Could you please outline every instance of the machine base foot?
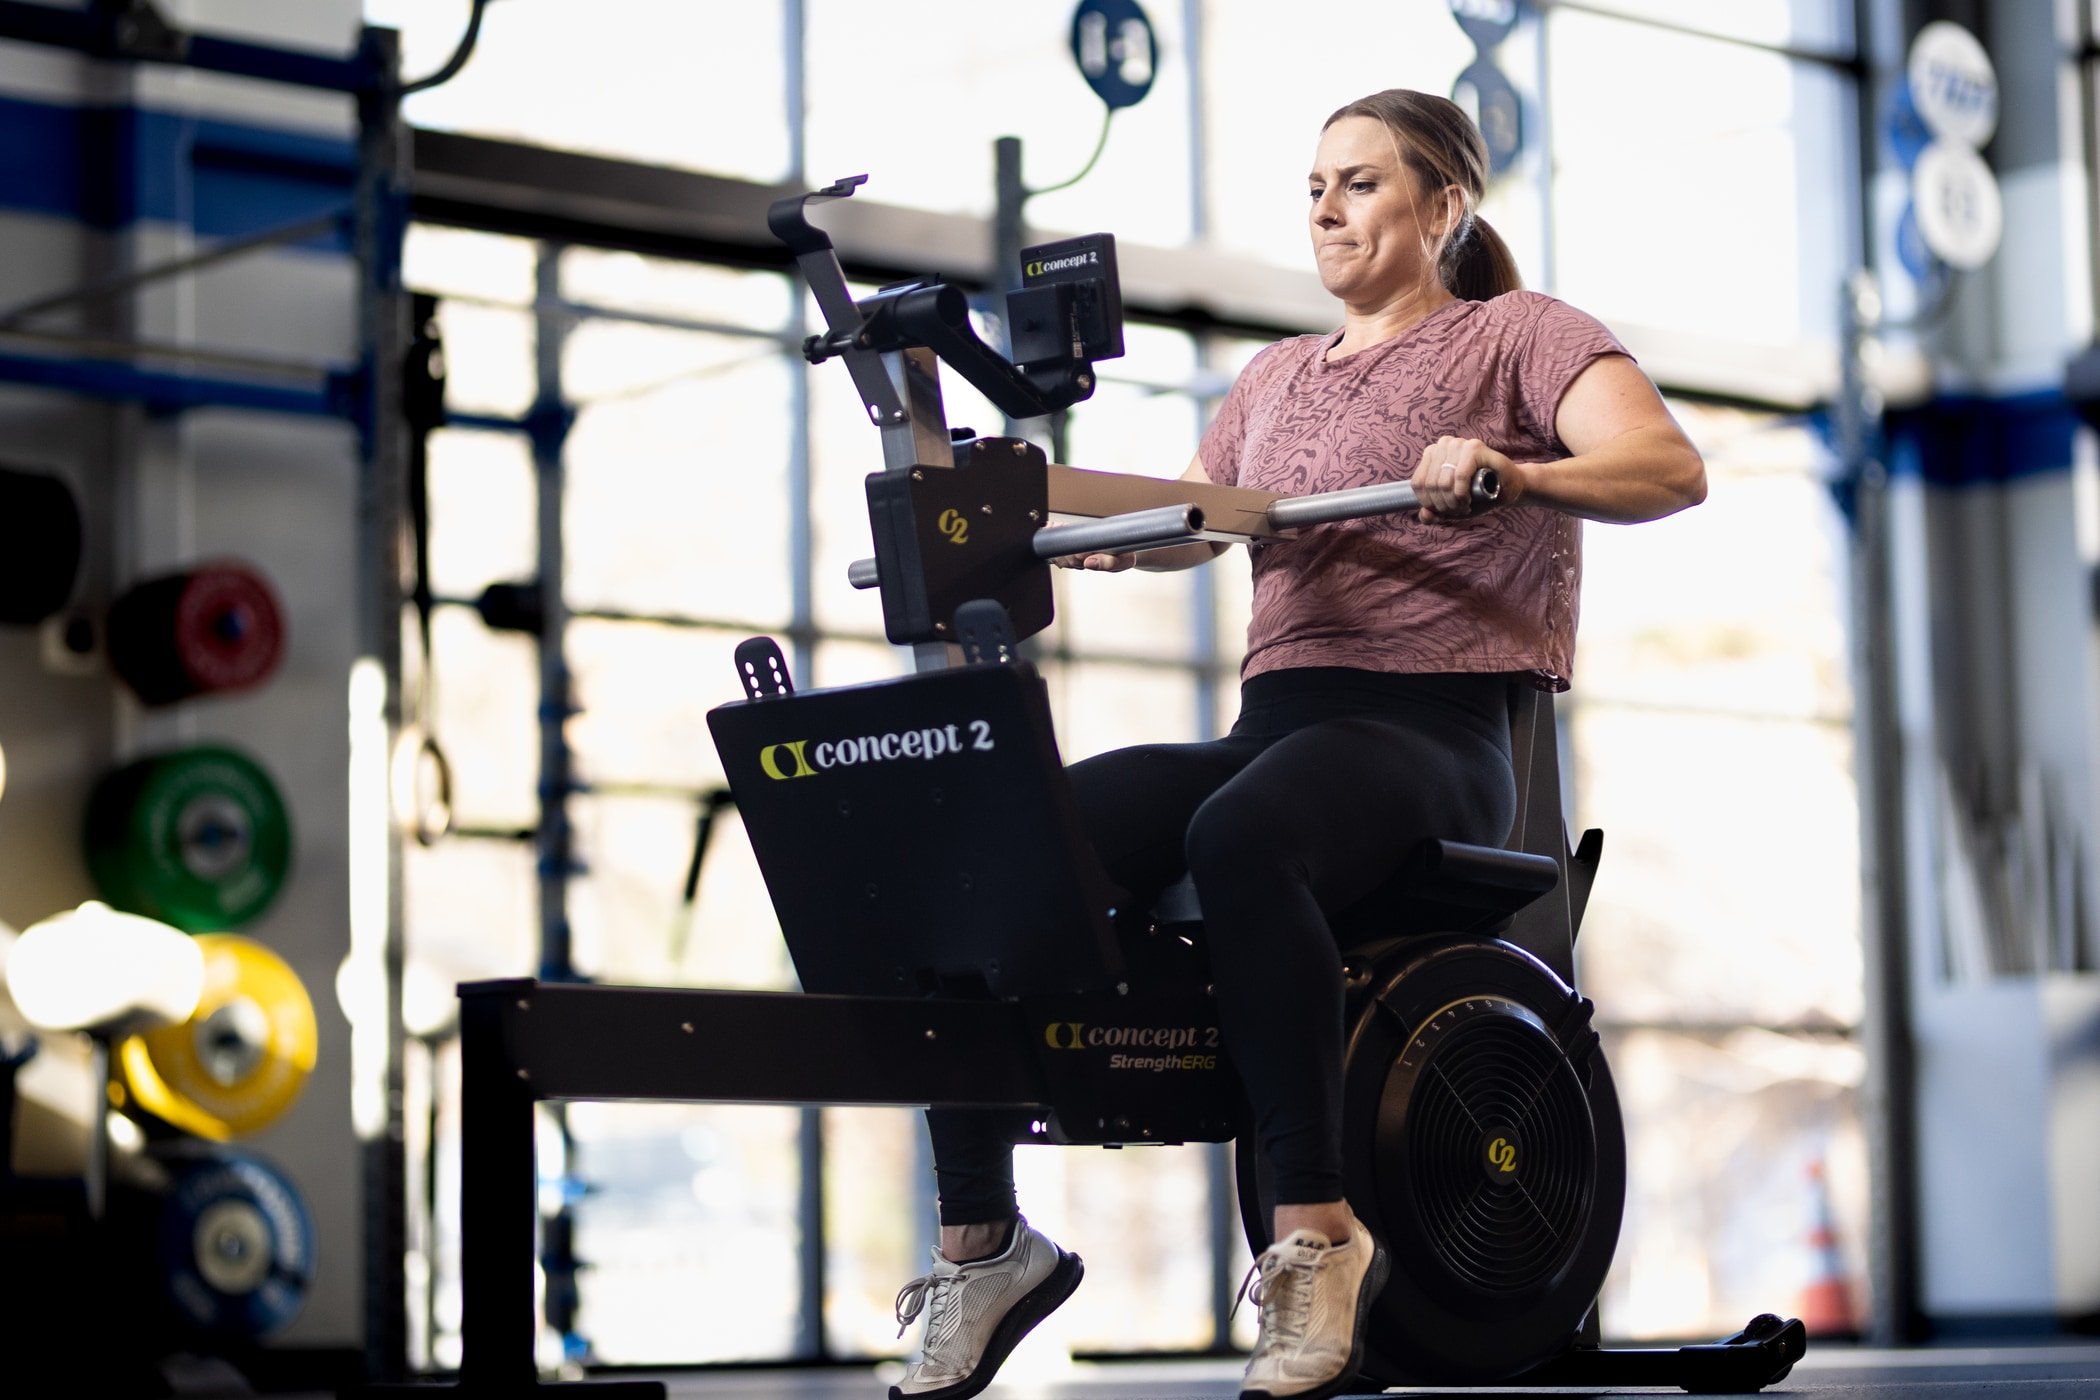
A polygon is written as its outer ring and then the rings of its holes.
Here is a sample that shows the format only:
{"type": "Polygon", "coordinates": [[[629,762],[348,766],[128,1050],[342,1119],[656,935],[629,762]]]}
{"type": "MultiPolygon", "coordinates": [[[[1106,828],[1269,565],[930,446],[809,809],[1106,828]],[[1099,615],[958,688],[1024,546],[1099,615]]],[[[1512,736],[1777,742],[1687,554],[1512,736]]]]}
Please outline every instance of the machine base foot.
{"type": "Polygon", "coordinates": [[[338,1400],[411,1400],[453,1395],[462,1400],[494,1400],[546,1394],[581,1394],[585,1400],[668,1400],[664,1382],[643,1380],[591,1380],[571,1382],[537,1381],[525,1386],[471,1381],[390,1383],[359,1386],[339,1392],[338,1400]]]}
{"type": "Polygon", "coordinates": [[[1575,1348],[1515,1379],[1522,1386],[1676,1386],[1693,1393],[1752,1393],[1783,1380],[1806,1351],[1806,1332],[1801,1321],[1765,1314],[1753,1319],[1740,1333],[1716,1343],[1667,1350],[1575,1348]]]}

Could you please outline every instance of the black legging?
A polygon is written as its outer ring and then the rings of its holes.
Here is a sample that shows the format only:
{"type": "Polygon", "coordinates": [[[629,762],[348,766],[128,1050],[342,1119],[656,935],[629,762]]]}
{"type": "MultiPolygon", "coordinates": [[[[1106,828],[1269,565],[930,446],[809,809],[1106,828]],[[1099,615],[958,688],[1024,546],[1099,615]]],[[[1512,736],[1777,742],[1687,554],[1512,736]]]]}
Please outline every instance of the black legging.
{"type": "MultiPolygon", "coordinates": [[[[1378,892],[1413,847],[1432,836],[1490,845],[1504,839],[1516,814],[1505,676],[1489,674],[1389,674],[1342,668],[1302,668],[1263,673],[1243,683],[1241,715],[1228,736],[1208,742],[1134,747],[1101,755],[1068,768],[1084,824],[1113,880],[1134,894],[1150,895],[1189,871],[1200,899],[1221,1027],[1250,1101],[1281,1204],[1315,1204],[1342,1199],[1341,1118],[1343,991],[1341,955],[1326,918],[1378,892]]],[[[1012,1115],[992,1110],[929,1110],[942,1224],[1002,1222],[1015,1214],[1012,1115]]]]}

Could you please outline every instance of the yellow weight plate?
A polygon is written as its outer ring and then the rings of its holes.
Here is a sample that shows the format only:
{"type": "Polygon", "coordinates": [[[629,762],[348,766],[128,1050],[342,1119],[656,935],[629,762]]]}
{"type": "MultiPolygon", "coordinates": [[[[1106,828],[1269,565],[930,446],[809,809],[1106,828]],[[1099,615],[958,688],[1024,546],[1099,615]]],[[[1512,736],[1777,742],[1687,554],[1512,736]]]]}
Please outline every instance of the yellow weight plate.
{"type": "Polygon", "coordinates": [[[298,1096],[316,1060],[317,1025],[312,1002],[295,972],[269,948],[236,934],[207,934],[196,937],[205,961],[204,991],[190,1020],[126,1039],[119,1048],[118,1062],[131,1099],[147,1111],[188,1132],[221,1141],[262,1129],[286,1112],[298,1096]]]}

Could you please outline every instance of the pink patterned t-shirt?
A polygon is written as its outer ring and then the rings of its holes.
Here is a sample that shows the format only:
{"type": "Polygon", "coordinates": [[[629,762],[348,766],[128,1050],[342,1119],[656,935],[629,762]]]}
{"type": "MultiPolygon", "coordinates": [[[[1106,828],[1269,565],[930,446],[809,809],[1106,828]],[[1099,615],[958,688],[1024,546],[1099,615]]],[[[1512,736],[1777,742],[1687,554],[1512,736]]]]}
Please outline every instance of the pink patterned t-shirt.
{"type": "MultiPolygon", "coordinates": [[[[1454,301],[1396,337],[1334,362],[1325,357],[1340,335],[1294,337],[1262,350],[1239,376],[1202,442],[1200,457],[1215,482],[1294,495],[1407,479],[1429,445],[1444,435],[1477,439],[1521,464],[1569,456],[1555,429],[1556,408],[1569,384],[1597,357],[1627,352],[1613,334],[1593,318],[1544,294],[1518,290],[1483,302],[1454,301]]],[[[1580,579],[1580,521],[1557,510],[1520,506],[1456,522],[1425,524],[1410,514],[1324,524],[1252,549],[1254,600],[1243,677],[1291,667],[1340,666],[1388,672],[1529,672],[1542,689],[1565,690],[1571,675],[1580,579]]]]}

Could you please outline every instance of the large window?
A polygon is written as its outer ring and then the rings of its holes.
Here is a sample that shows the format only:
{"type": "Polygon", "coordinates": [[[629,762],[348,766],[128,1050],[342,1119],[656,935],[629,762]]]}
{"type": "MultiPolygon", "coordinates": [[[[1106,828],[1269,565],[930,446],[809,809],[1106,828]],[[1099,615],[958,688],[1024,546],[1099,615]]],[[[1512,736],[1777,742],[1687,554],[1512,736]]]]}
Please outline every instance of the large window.
{"type": "MultiPolygon", "coordinates": [[[[598,0],[586,15],[564,0],[505,0],[487,5],[475,58],[451,83],[409,97],[404,114],[415,125],[513,139],[553,148],[771,181],[786,177],[793,156],[786,122],[749,120],[754,107],[773,115],[784,111],[788,78],[783,0],[756,0],[730,5],[668,3],[664,0],[598,0]]],[[[467,26],[471,0],[365,0],[367,21],[402,31],[404,71],[412,78],[434,72],[447,60],[467,26]]]]}
{"type": "Polygon", "coordinates": [[[1835,340],[1839,285],[1852,242],[1850,110],[1853,82],[1843,70],[1756,46],[1700,37],[1572,7],[1548,11],[1549,90],[1552,100],[1554,292],[1602,317],[1719,340],[1787,346],[1835,340]],[[1640,81],[1598,81],[1607,71],[1637,73],[1640,81]]]}
{"type": "Polygon", "coordinates": [[[1676,1337],[1727,1331],[1758,1312],[1791,1306],[1820,1265],[1809,1238],[1826,1208],[1838,1214],[1856,1278],[1866,1177],[1857,1098],[1865,1067],[1856,1037],[1861,1013],[1857,798],[1851,777],[1851,702],[1843,626],[1845,538],[1823,481],[1825,454],[1806,426],[1773,415],[1674,404],[1706,456],[1711,496],[1705,506],[1647,526],[1586,526],[1584,614],[1575,688],[1564,708],[1573,735],[1575,818],[1605,830],[1605,855],[1578,947],[1585,993],[1595,999],[1629,1132],[1629,1195],[1626,1233],[1603,1307],[1611,1331],[1676,1337]]]}

